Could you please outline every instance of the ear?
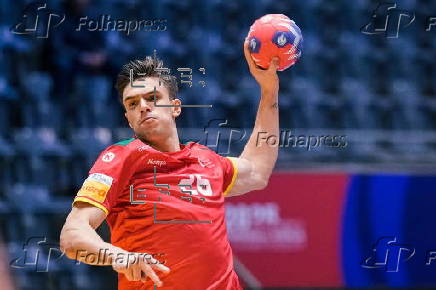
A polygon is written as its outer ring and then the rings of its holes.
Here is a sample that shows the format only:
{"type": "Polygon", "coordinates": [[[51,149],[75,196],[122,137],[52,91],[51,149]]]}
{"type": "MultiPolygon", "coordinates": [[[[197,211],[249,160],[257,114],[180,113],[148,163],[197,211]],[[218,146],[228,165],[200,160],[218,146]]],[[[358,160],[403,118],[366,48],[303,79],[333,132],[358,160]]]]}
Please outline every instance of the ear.
{"type": "Polygon", "coordinates": [[[130,127],[131,128],[133,129],[133,127],[129,121],[127,116],[127,112],[124,113],[126,114],[124,114],[127,120],[130,127]]]}
{"type": "Polygon", "coordinates": [[[180,104],[181,106],[181,100],[176,98],[171,101],[173,106],[174,105],[178,107],[172,107],[172,114],[174,118],[177,118],[181,113],[181,109],[180,104]]]}

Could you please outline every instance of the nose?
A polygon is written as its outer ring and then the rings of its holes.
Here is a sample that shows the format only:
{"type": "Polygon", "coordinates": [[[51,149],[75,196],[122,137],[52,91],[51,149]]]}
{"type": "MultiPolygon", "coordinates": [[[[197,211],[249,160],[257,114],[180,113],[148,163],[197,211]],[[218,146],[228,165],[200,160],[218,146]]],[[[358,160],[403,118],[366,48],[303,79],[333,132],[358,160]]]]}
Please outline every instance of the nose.
{"type": "Polygon", "coordinates": [[[151,111],[151,107],[149,102],[146,102],[148,101],[144,98],[141,98],[140,101],[140,105],[141,111],[151,111]]]}

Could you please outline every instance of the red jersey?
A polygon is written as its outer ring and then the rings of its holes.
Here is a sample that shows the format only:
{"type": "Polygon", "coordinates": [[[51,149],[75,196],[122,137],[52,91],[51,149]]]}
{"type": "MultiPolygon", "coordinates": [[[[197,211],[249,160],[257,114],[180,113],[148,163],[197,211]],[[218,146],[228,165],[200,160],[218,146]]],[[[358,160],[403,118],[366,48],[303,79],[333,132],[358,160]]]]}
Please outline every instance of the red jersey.
{"type": "MultiPolygon", "coordinates": [[[[111,244],[131,252],[148,253],[172,270],[169,274],[163,275],[156,271],[164,285],[161,289],[187,289],[191,290],[220,289],[242,289],[233,267],[232,251],[228,239],[225,220],[224,197],[233,185],[237,174],[236,168],[230,158],[220,156],[205,146],[193,142],[186,145],[180,145],[181,150],[174,152],[159,152],[135,137],[110,146],[100,154],[74,201],[86,202],[103,210],[107,215],[107,221],[111,230],[111,244]]],[[[153,282],[148,277],[147,282],[128,281],[124,274],[119,274],[119,289],[153,289],[153,282]]]]}

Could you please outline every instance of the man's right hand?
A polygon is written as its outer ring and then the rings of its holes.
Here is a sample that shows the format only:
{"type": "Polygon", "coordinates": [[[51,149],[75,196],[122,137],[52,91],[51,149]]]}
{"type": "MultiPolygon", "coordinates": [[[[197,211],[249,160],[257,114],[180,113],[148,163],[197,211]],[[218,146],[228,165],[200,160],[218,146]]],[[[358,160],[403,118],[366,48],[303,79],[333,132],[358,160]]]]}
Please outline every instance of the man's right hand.
{"type": "Polygon", "coordinates": [[[165,266],[157,260],[153,258],[151,254],[143,253],[134,253],[128,252],[123,250],[114,255],[112,259],[112,265],[113,269],[119,273],[124,274],[129,281],[141,281],[145,282],[148,276],[160,288],[163,284],[156,273],[155,270],[162,272],[164,274],[168,274],[171,270],[165,266]]]}
{"type": "Polygon", "coordinates": [[[106,215],[104,211],[98,208],[84,202],[76,202],[67,219],[61,233],[60,242],[61,249],[70,259],[74,259],[92,265],[109,266],[111,264],[114,270],[125,275],[129,281],[145,281],[149,276],[158,287],[162,286],[162,282],[154,271],[157,270],[165,274],[169,273],[170,269],[152,257],[152,255],[144,253],[132,253],[108,243],[104,242],[99,235],[95,231],[105,219],[106,215]],[[90,253],[94,255],[88,257],[99,257],[104,248],[105,252],[104,259],[86,259],[90,253]],[[106,250],[111,254],[106,256],[106,250]]]}

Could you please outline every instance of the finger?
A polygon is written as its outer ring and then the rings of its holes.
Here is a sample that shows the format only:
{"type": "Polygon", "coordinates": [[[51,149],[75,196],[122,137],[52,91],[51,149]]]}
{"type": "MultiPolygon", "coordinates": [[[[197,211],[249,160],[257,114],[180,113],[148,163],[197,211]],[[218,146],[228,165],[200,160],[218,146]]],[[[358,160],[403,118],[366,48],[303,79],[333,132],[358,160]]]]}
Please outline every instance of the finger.
{"type": "Polygon", "coordinates": [[[141,267],[142,271],[144,271],[147,276],[159,287],[160,287],[164,284],[162,282],[157,275],[152,269],[151,267],[145,264],[141,263],[141,267]]]}
{"type": "Polygon", "coordinates": [[[166,274],[170,272],[170,269],[158,260],[152,257],[148,258],[146,258],[146,263],[152,267],[153,268],[162,272],[166,274]]]}
{"type": "Polygon", "coordinates": [[[140,281],[142,277],[142,273],[141,268],[135,265],[131,267],[132,271],[132,275],[133,281],[140,281]]]}
{"type": "Polygon", "coordinates": [[[276,71],[278,69],[279,65],[279,58],[277,57],[273,57],[271,61],[270,65],[268,69],[270,71],[276,71]]]}
{"type": "Polygon", "coordinates": [[[162,264],[158,262],[159,263],[157,263],[151,266],[155,269],[166,274],[170,273],[170,268],[169,268],[162,264]]]}
{"type": "Polygon", "coordinates": [[[244,43],[243,48],[244,46],[244,54],[247,62],[249,66],[249,68],[255,68],[255,63],[251,56],[251,54],[249,50],[249,45],[248,40],[245,40],[244,43]]]}
{"type": "Polygon", "coordinates": [[[147,273],[144,273],[141,269],[141,280],[142,282],[146,282],[148,277],[146,274],[147,273]]]}
{"type": "Polygon", "coordinates": [[[123,272],[126,277],[129,281],[133,281],[133,275],[132,270],[130,267],[128,270],[123,272]]]}
{"type": "Polygon", "coordinates": [[[113,265],[112,266],[115,271],[119,273],[123,273],[127,271],[128,270],[127,266],[123,263],[113,263],[113,265]]]}

